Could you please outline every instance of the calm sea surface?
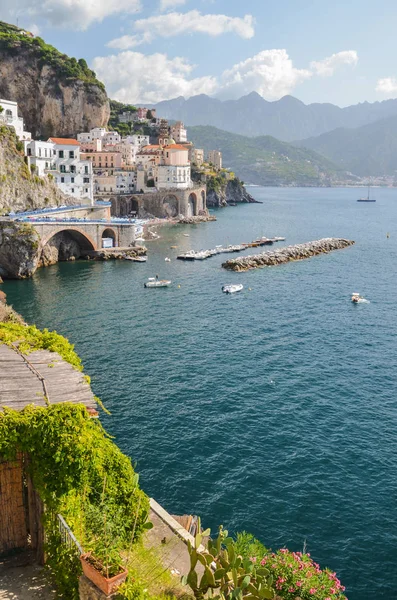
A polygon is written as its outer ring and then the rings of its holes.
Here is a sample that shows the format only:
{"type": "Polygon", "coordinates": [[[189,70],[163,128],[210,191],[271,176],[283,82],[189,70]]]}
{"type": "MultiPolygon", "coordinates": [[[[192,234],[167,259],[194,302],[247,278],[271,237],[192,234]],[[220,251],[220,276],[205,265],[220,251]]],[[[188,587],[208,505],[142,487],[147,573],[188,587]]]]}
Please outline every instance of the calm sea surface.
{"type": "Polygon", "coordinates": [[[356,204],[363,191],[351,189],[289,189],[251,188],[253,195],[264,203],[217,210],[218,222],[191,226],[168,226],[160,229],[162,240],[148,243],[149,259],[145,265],[126,262],[90,262],[64,263],[38,272],[30,281],[7,282],[3,288],[14,307],[29,321],[58,331],[74,342],[92,379],[94,390],[113,414],[102,421],[124,451],[137,463],[142,486],[171,512],[201,514],[204,524],[216,528],[221,522],[232,531],[250,530],[268,546],[302,549],[305,539],[309,553],[322,564],[338,571],[350,600],[389,600],[397,598],[397,408],[396,385],[397,350],[396,279],[397,251],[397,190],[374,190],[378,203],[356,204]],[[192,264],[174,260],[178,252],[246,241],[265,235],[286,236],[286,245],[335,235],[357,240],[354,247],[297,263],[239,274],[227,272],[220,267],[227,254],[192,264]],[[155,273],[173,280],[171,289],[145,290],[142,283],[155,273]],[[221,293],[221,284],[243,282],[245,291],[232,297],[221,293]],[[354,307],[349,298],[355,290],[371,301],[354,307]]]}

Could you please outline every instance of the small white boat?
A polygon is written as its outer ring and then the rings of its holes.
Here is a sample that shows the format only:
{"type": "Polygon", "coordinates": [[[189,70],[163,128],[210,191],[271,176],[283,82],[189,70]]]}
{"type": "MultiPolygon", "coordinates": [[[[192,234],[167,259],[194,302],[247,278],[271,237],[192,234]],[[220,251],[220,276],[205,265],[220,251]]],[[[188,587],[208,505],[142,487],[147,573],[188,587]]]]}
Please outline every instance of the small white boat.
{"type": "Polygon", "coordinates": [[[351,299],[352,302],[356,304],[357,303],[368,303],[369,301],[362,297],[361,297],[359,293],[353,293],[351,299]]]}
{"type": "Polygon", "coordinates": [[[182,234],[186,237],[190,237],[190,235],[186,233],[182,234]]]}
{"type": "Polygon", "coordinates": [[[140,263],[147,262],[147,256],[126,256],[125,255],[124,260],[128,260],[134,262],[138,262],[140,263]]]}
{"type": "Polygon", "coordinates": [[[222,292],[229,294],[235,293],[241,291],[242,291],[244,286],[241,284],[233,284],[229,285],[226,285],[222,286],[222,292]]]}
{"type": "Polygon", "coordinates": [[[171,262],[171,259],[169,257],[165,257],[164,261],[165,259],[165,262],[171,262]]]}
{"type": "Polygon", "coordinates": [[[152,278],[148,278],[148,280],[144,285],[145,288],[157,288],[168,287],[173,283],[169,280],[160,280],[157,278],[150,277],[152,278]]]}

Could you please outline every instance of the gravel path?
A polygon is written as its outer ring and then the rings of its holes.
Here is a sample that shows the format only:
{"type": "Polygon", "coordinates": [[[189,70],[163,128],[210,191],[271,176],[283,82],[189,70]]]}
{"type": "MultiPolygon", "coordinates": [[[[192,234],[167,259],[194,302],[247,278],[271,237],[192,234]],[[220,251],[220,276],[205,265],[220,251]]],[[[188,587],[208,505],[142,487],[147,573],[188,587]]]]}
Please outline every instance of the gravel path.
{"type": "Polygon", "coordinates": [[[42,567],[30,564],[28,560],[24,560],[23,557],[19,557],[10,561],[0,561],[0,600],[55,600],[55,595],[44,576],[42,567]]]}

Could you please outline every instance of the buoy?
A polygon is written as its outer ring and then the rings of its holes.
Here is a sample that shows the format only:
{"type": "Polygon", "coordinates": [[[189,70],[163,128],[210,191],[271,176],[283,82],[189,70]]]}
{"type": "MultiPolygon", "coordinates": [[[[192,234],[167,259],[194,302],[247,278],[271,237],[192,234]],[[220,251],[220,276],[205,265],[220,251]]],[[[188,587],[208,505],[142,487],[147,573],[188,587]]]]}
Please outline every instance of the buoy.
{"type": "Polygon", "coordinates": [[[386,237],[389,238],[390,236],[390,234],[388,232],[386,237]]]}
{"type": "Polygon", "coordinates": [[[180,288],[182,286],[179,285],[176,287],[180,288]]]}
{"type": "Polygon", "coordinates": [[[248,288],[250,292],[252,289],[252,288],[248,288]]]}

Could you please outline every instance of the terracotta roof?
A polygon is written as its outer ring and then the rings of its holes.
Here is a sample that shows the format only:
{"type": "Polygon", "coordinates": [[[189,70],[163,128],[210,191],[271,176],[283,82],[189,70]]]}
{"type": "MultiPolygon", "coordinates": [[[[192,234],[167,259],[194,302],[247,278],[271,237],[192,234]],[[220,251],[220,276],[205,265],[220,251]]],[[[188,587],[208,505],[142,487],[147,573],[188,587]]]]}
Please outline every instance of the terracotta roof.
{"type": "Polygon", "coordinates": [[[159,150],[160,149],[160,145],[149,145],[151,144],[145,146],[144,145],[142,149],[145,150],[149,149],[153,150],[155,149],[159,150]]]}
{"type": "Polygon", "coordinates": [[[58,138],[52,137],[48,140],[56,144],[61,145],[72,145],[76,146],[76,145],[80,146],[80,142],[75,139],[65,138],[58,138]]]}
{"type": "Polygon", "coordinates": [[[164,149],[181,150],[183,150],[188,151],[188,150],[185,146],[178,144],[170,144],[172,145],[165,146],[164,149]]]}

